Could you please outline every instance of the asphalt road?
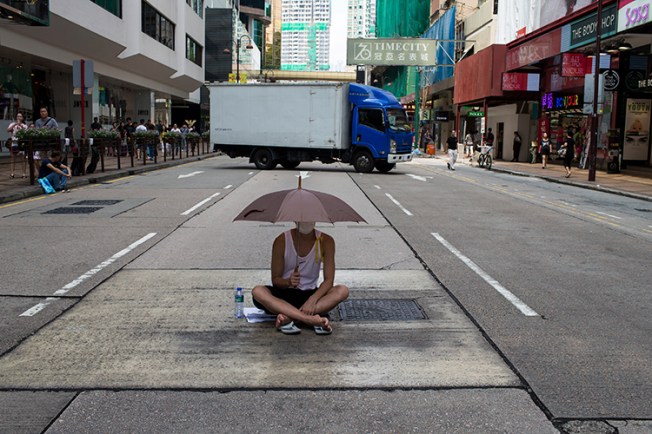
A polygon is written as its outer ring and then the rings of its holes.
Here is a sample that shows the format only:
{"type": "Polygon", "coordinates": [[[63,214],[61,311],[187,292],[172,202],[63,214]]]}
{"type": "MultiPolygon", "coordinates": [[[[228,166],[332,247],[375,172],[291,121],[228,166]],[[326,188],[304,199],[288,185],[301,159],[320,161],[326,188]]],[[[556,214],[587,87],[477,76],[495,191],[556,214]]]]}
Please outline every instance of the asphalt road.
{"type": "Polygon", "coordinates": [[[463,306],[532,389],[553,417],[562,419],[591,418],[652,418],[652,318],[649,314],[652,304],[650,293],[652,237],[649,204],[638,200],[477,169],[465,166],[449,172],[441,161],[432,163],[426,160],[420,165],[405,166],[387,176],[352,176],[357,183],[445,287],[463,306]],[[535,312],[536,316],[527,316],[468,265],[469,261],[535,312]],[[388,199],[387,193],[396,199],[403,208],[388,199]]]}
{"type": "Polygon", "coordinates": [[[652,427],[651,332],[649,283],[652,224],[649,204],[618,196],[465,167],[449,172],[441,160],[418,160],[386,174],[358,174],[344,165],[303,164],[295,171],[258,172],[243,159],[216,158],[0,207],[1,253],[7,270],[0,281],[0,421],[0,432],[233,431],[397,432],[555,432],[549,421],[587,420],[611,429],[626,420],[642,432],[652,427]],[[415,299],[428,318],[425,322],[358,323],[334,320],[336,332],[325,341],[305,333],[291,342],[264,324],[247,327],[231,319],[233,286],[248,288],[268,278],[269,248],[274,236],[291,225],[231,221],[238,211],[261,193],[293,187],[300,171],[308,172],[303,187],[332,192],[347,201],[367,219],[368,224],[317,225],[337,239],[338,279],[352,288],[352,299],[415,299]],[[321,416],[305,403],[324,398],[326,410],[341,418],[321,416]],[[78,208],[99,207],[88,214],[51,214],[63,207],[78,208]]]}

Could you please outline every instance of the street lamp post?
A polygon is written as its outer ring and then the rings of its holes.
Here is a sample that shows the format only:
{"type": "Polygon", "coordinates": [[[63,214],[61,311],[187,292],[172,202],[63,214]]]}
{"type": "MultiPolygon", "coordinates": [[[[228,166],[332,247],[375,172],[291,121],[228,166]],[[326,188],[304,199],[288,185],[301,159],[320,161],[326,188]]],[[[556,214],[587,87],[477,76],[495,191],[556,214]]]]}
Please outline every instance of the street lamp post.
{"type": "Polygon", "coordinates": [[[599,82],[600,58],[601,45],[602,9],[602,0],[597,0],[596,33],[596,39],[594,65],[593,76],[594,83],[591,125],[591,139],[589,144],[588,157],[589,170],[588,173],[588,181],[593,183],[596,179],[596,159],[599,124],[598,112],[599,82]]]}

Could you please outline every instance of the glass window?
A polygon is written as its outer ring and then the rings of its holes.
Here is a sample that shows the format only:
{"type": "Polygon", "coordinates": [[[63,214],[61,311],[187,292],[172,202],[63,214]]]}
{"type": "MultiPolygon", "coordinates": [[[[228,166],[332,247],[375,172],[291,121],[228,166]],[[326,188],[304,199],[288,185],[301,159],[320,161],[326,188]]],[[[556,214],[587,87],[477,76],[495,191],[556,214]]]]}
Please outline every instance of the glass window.
{"type": "Polygon", "coordinates": [[[385,131],[384,120],[383,111],[379,109],[359,109],[359,122],[361,125],[365,125],[380,131],[385,131]]]}
{"type": "Polygon", "coordinates": [[[187,35],[186,36],[186,58],[196,64],[202,67],[202,61],[203,47],[187,35]]]}
{"type": "Polygon", "coordinates": [[[186,0],[186,3],[191,7],[193,11],[199,15],[201,17],[203,17],[203,0],[186,0]]]}
{"type": "Polygon", "coordinates": [[[173,50],[175,49],[174,36],[175,25],[145,1],[143,0],[142,3],[142,32],[148,35],[173,50]]]}
{"type": "Polygon", "coordinates": [[[387,110],[387,114],[389,126],[390,130],[405,131],[411,131],[411,126],[408,121],[405,110],[399,109],[395,109],[391,108],[387,110]]]}
{"type": "Polygon", "coordinates": [[[118,17],[122,18],[122,0],[90,0],[94,3],[110,12],[118,17]]]}

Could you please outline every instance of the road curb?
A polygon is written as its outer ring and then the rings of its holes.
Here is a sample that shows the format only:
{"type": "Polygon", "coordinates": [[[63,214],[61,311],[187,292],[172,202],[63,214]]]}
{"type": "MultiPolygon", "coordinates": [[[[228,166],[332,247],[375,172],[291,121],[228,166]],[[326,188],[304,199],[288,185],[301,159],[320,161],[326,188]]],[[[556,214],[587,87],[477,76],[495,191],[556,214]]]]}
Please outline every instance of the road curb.
{"type": "MultiPolygon", "coordinates": [[[[213,158],[222,155],[218,152],[194,157],[190,157],[182,160],[175,160],[136,167],[125,169],[116,170],[109,173],[102,173],[83,179],[73,179],[68,185],[70,189],[92,184],[99,184],[111,180],[127,176],[131,176],[162,169],[168,168],[206,159],[213,158]]],[[[23,191],[15,192],[11,192],[5,196],[0,196],[0,204],[4,204],[42,195],[44,194],[40,186],[39,185],[29,186],[23,191]]]]}
{"type": "Polygon", "coordinates": [[[494,166],[490,170],[497,172],[510,174],[516,176],[539,178],[551,182],[597,191],[633,198],[646,201],[652,202],[652,197],[610,188],[603,187],[598,184],[594,185],[574,182],[565,178],[563,179],[524,172],[501,168],[494,166]]]}

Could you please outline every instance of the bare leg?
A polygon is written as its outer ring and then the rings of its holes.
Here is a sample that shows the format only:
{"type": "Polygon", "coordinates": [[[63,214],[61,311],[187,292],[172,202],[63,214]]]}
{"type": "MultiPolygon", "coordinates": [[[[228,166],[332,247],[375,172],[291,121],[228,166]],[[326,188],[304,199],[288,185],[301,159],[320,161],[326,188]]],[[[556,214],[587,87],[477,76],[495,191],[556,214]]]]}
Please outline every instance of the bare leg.
{"type": "MultiPolygon", "coordinates": [[[[329,324],[328,319],[315,315],[311,316],[304,313],[289,303],[272,295],[270,290],[264,286],[256,286],[252,291],[252,296],[270,312],[283,315],[291,320],[297,321],[303,323],[313,326],[320,326],[327,327],[329,324]]],[[[277,328],[279,325],[279,321],[285,321],[279,316],[277,319],[277,328]]]]}
{"type": "Polygon", "coordinates": [[[344,285],[334,285],[316,304],[316,311],[321,314],[327,313],[334,308],[340,303],[348,298],[349,292],[348,288],[344,285]]]}

